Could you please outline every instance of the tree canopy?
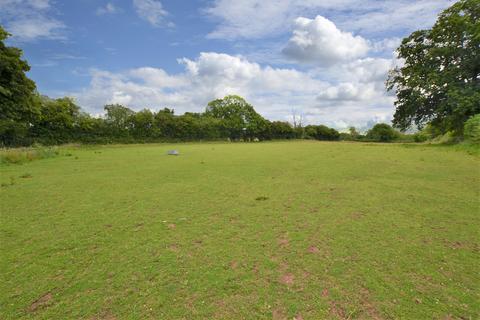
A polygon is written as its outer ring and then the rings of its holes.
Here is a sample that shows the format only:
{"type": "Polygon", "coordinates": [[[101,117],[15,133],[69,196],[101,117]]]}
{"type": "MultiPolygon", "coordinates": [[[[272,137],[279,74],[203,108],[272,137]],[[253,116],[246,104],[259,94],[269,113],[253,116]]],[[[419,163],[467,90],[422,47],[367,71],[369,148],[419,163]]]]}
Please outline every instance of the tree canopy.
{"type": "Polygon", "coordinates": [[[261,135],[267,128],[267,121],[254,110],[253,106],[246,102],[242,97],[234,95],[230,95],[220,99],[214,100],[208,103],[205,114],[207,116],[223,120],[226,127],[230,128],[230,138],[237,139],[244,137],[252,138],[261,135]]]}
{"type": "Polygon", "coordinates": [[[398,132],[395,131],[390,125],[383,123],[379,123],[375,125],[368,131],[366,136],[368,140],[383,142],[389,142],[395,140],[398,136],[398,132]]]}
{"type": "Polygon", "coordinates": [[[30,70],[30,67],[26,61],[22,59],[22,51],[15,47],[9,47],[3,42],[10,36],[0,25],[0,134],[3,144],[10,143],[15,143],[17,137],[24,135],[30,123],[32,123],[39,112],[38,107],[39,105],[36,99],[36,87],[34,82],[26,76],[26,72],[30,70]]]}
{"type": "Polygon", "coordinates": [[[387,90],[395,90],[397,98],[393,124],[404,131],[414,125],[421,127],[428,122],[444,131],[453,131],[460,134],[467,119],[476,114],[480,113],[480,0],[460,0],[442,13],[432,28],[427,30],[421,30],[414,32],[403,40],[398,50],[398,57],[404,61],[403,66],[398,67],[391,71],[387,83],[387,90]]]}

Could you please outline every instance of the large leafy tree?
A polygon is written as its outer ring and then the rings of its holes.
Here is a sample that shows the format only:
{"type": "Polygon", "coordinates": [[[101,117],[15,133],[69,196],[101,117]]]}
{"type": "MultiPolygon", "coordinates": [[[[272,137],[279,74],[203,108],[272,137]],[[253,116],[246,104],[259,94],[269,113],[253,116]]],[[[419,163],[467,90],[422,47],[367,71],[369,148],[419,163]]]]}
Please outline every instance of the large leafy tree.
{"type": "Polygon", "coordinates": [[[105,121],[111,130],[111,133],[115,136],[122,136],[127,135],[129,130],[131,126],[131,117],[134,116],[135,112],[127,107],[123,106],[119,104],[112,104],[104,106],[105,113],[106,111],[105,117],[105,121]]]}
{"type": "Polygon", "coordinates": [[[404,39],[398,49],[398,55],[404,62],[403,67],[398,67],[391,71],[387,83],[387,89],[396,91],[397,99],[395,103],[396,109],[394,116],[393,124],[404,131],[414,125],[421,127],[426,123],[430,123],[443,131],[451,130],[460,134],[464,123],[469,117],[480,112],[480,0],[460,0],[441,14],[432,29],[413,32],[410,36],[404,39]]]}
{"type": "Polygon", "coordinates": [[[223,120],[225,127],[229,131],[229,135],[232,139],[260,137],[267,128],[268,122],[254,110],[253,106],[248,103],[242,97],[234,95],[230,95],[221,99],[217,99],[209,102],[205,112],[206,116],[223,120]]]}
{"type": "Polygon", "coordinates": [[[162,137],[171,138],[175,136],[176,128],[174,110],[169,108],[165,108],[158,111],[154,116],[154,124],[162,137]]]}
{"type": "Polygon", "coordinates": [[[135,137],[144,138],[151,137],[155,136],[158,130],[154,126],[154,114],[148,109],[144,109],[137,112],[130,116],[130,120],[133,133],[135,137]]]}
{"type": "Polygon", "coordinates": [[[7,145],[20,143],[18,140],[26,135],[29,127],[38,115],[39,111],[39,106],[35,83],[26,76],[26,72],[30,70],[28,63],[22,59],[22,51],[15,47],[6,46],[4,42],[9,35],[0,25],[0,133],[1,143],[7,145]]]}
{"type": "Polygon", "coordinates": [[[40,98],[40,114],[35,122],[35,124],[30,127],[30,134],[35,138],[37,138],[46,143],[64,143],[69,141],[74,137],[74,133],[78,126],[78,119],[80,115],[80,109],[71,98],[65,97],[66,98],[52,99],[44,96],[40,98]]]}
{"type": "Polygon", "coordinates": [[[398,138],[398,133],[389,125],[385,123],[378,123],[368,131],[366,137],[371,140],[375,141],[386,142],[392,141],[398,138]]]}

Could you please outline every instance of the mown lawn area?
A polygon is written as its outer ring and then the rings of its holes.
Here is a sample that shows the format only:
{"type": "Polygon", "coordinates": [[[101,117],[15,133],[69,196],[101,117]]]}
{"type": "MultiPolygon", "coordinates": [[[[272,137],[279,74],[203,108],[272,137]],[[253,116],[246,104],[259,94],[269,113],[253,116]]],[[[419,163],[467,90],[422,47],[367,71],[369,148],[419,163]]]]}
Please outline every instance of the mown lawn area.
{"type": "Polygon", "coordinates": [[[480,157],[451,148],[415,145],[321,142],[299,142],[164,144],[82,147],[70,148],[69,154],[22,164],[1,165],[1,238],[0,319],[478,319],[480,315],[480,157]],[[166,156],[169,149],[179,149],[181,156],[166,156]]]}

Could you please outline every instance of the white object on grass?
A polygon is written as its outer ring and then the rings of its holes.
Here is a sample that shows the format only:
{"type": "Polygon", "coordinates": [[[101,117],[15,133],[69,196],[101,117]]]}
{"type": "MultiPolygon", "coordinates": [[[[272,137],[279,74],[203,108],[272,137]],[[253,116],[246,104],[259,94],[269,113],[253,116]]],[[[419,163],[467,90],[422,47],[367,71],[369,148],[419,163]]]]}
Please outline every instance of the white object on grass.
{"type": "Polygon", "coordinates": [[[169,155],[173,155],[178,156],[180,154],[178,150],[170,150],[166,153],[169,155]]]}

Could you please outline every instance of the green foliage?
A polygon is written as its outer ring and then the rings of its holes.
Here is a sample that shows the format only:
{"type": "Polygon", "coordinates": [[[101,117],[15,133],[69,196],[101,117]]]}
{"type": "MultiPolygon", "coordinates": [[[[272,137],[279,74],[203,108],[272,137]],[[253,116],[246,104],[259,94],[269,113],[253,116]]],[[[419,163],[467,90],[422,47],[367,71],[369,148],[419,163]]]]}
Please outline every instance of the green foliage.
{"type": "Polygon", "coordinates": [[[78,119],[80,115],[80,109],[71,98],[67,98],[51,99],[47,97],[41,97],[40,110],[40,115],[31,128],[32,136],[37,138],[37,141],[40,141],[46,144],[51,144],[66,143],[72,141],[74,137],[74,131],[78,126],[78,119]]]}
{"type": "Polygon", "coordinates": [[[32,141],[28,138],[29,132],[29,127],[27,123],[22,121],[18,121],[11,119],[0,119],[0,145],[12,146],[16,146],[29,145],[32,141]]]}
{"type": "Polygon", "coordinates": [[[414,124],[420,127],[429,122],[443,132],[454,131],[456,135],[461,135],[465,121],[471,116],[480,113],[480,0],[460,0],[441,14],[432,29],[416,31],[403,40],[398,50],[398,57],[404,59],[404,65],[391,71],[387,84],[388,90],[395,90],[397,96],[396,109],[393,124],[404,131],[414,124]]]}
{"type": "Polygon", "coordinates": [[[357,139],[360,134],[355,127],[351,126],[350,128],[349,126],[349,133],[353,140],[357,139]]]}
{"type": "Polygon", "coordinates": [[[21,59],[22,53],[20,49],[13,47],[7,47],[4,42],[9,35],[0,25],[0,144],[6,145],[18,143],[25,134],[25,130],[34,120],[38,114],[38,105],[35,94],[36,84],[26,76],[26,72],[30,70],[30,68],[26,61],[21,59]]]}
{"type": "Polygon", "coordinates": [[[323,125],[309,125],[305,127],[305,133],[307,138],[312,139],[321,140],[332,141],[339,140],[340,138],[340,133],[336,130],[323,125]]]}
{"type": "Polygon", "coordinates": [[[118,104],[114,104],[112,105],[105,105],[104,109],[106,113],[105,116],[105,121],[109,129],[111,134],[116,137],[123,137],[128,135],[128,131],[131,127],[131,123],[130,119],[135,113],[134,111],[128,108],[118,104]]]}
{"type": "Polygon", "coordinates": [[[340,133],[339,135],[339,139],[343,141],[358,141],[362,139],[362,137],[355,127],[352,126],[348,128],[348,133],[344,132],[340,133]]]}
{"type": "Polygon", "coordinates": [[[225,129],[228,133],[229,138],[233,140],[244,139],[252,139],[263,135],[268,128],[268,122],[254,110],[253,106],[246,102],[242,97],[231,95],[223,98],[214,100],[208,103],[205,113],[206,116],[222,120],[225,129]]]}
{"type": "Polygon", "coordinates": [[[418,143],[425,142],[428,140],[429,140],[429,135],[425,133],[420,131],[420,132],[415,133],[413,136],[415,142],[420,142],[418,143]]]}
{"type": "Polygon", "coordinates": [[[464,128],[464,135],[465,139],[473,143],[480,144],[480,114],[477,114],[466,121],[464,128]]]}
{"type": "Polygon", "coordinates": [[[398,132],[393,129],[390,125],[384,123],[381,123],[377,124],[367,132],[366,138],[372,141],[385,142],[390,142],[398,138],[399,138],[399,136],[398,132]]]}
{"type": "Polygon", "coordinates": [[[131,115],[130,115],[127,121],[129,122],[129,126],[133,135],[138,138],[148,138],[158,136],[159,131],[154,125],[154,115],[149,109],[144,109],[131,115]]]}
{"type": "Polygon", "coordinates": [[[270,130],[271,138],[274,139],[294,139],[296,136],[295,130],[291,124],[287,122],[279,121],[274,121],[270,123],[270,130]]]}

